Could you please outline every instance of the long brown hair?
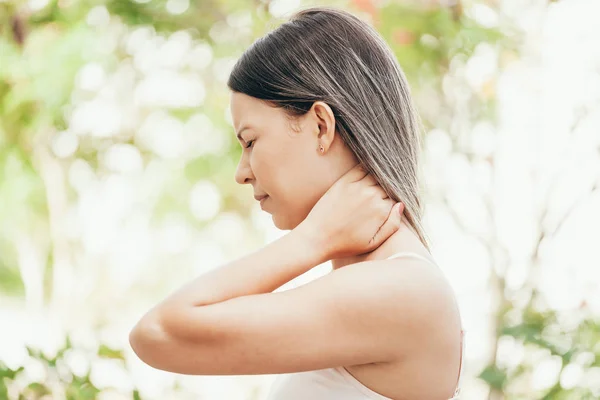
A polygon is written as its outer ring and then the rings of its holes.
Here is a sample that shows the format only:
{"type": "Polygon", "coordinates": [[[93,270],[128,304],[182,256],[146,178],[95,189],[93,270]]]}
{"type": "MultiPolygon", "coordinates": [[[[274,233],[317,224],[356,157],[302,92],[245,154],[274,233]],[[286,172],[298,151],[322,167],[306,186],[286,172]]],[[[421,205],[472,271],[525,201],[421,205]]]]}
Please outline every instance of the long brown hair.
{"type": "Polygon", "coordinates": [[[228,87],[232,90],[263,100],[283,109],[292,118],[305,114],[315,101],[323,101],[331,107],[336,120],[336,129],[343,141],[393,200],[404,202],[407,220],[425,246],[429,247],[423,228],[419,184],[420,121],[413,105],[407,81],[391,49],[377,31],[364,21],[348,12],[331,7],[312,7],[297,12],[286,22],[257,40],[244,52],[233,68],[228,80],[228,87]]]}

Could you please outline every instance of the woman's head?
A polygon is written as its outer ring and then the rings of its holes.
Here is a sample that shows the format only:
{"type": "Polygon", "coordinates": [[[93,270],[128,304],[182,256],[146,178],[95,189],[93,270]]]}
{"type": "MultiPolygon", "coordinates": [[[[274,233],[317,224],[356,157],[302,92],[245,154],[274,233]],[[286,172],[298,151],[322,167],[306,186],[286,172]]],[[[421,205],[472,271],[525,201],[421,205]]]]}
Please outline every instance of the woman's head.
{"type": "Polygon", "coordinates": [[[287,22],[258,40],[245,51],[232,70],[227,84],[232,91],[231,109],[235,130],[242,138],[243,153],[236,174],[237,183],[253,184],[255,195],[270,195],[263,204],[265,210],[272,213],[275,225],[281,229],[292,229],[304,219],[318,200],[336,180],[357,163],[363,164],[393,200],[404,202],[406,220],[415,230],[423,243],[427,245],[421,222],[418,180],[419,128],[417,116],[413,107],[407,82],[391,50],[378,33],[365,22],[345,11],[327,7],[316,7],[299,11],[287,22]]]}

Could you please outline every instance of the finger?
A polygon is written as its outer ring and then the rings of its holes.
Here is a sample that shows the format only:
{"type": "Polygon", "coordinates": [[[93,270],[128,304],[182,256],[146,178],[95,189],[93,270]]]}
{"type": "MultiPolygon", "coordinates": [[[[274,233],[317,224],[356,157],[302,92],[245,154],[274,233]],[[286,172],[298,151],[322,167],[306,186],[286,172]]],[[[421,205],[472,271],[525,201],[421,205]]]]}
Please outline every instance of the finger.
{"type": "Polygon", "coordinates": [[[365,184],[369,186],[374,186],[379,184],[377,180],[371,175],[373,174],[367,174],[362,178],[360,182],[365,184]]]}
{"type": "Polygon", "coordinates": [[[380,212],[379,214],[383,216],[387,216],[386,220],[379,226],[375,234],[371,239],[369,243],[372,245],[375,244],[380,237],[382,230],[389,219],[391,215],[392,209],[396,204],[396,202],[390,199],[391,200],[386,200],[382,202],[378,203],[378,208],[380,212]]]}
{"type": "MultiPolygon", "coordinates": [[[[374,198],[383,199],[388,199],[389,197],[385,191],[379,185],[375,185],[373,186],[368,186],[368,187],[364,189],[367,190],[374,198]]],[[[388,209],[394,205],[395,201],[390,200],[389,203],[388,209]]]]}
{"type": "MultiPolygon", "coordinates": [[[[378,192],[381,198],[384,199],[388,199],[389,197],[385,191],[384,189],[379,186],[377,186],[378,192]]],[[[391,204],[390,205],[391,207],[394,203],[394,201],[390,200],[391,204]]]]}
{"type": "Polygon", "coordinates": [[[398,202],[391,208],[390,212],[386,221],[378,231],[375,236],[373,240],[376,244],[380,243],[384,241],[393,234],[400,228],[402,218],[401,217],[402,213],[404,209],[404,205],[402,202],[398,202]]]}
{"type": "Polygon", "coordinates": [[[362,164],[358,163],[343,175],[340,179],[345,181],[348,182],[355,182],[359,181],[365,177],[368,173],[365,168],[362,164]]]}
{"type": "MultiPolygon", "coordinates": [[[[385,192],[378,186],[376,185],[374,186],[370,186],[362,187],[360,188],[360,192],[365,194],[367,197],[369,201],[376,201],[385,197],[386,196],[385,192]]],[[[390,207],[395,203],[396,202],[391,202],[390,207]]],[[[388,208],[385,210],[389,210],[389,206],[388,208]]]]}

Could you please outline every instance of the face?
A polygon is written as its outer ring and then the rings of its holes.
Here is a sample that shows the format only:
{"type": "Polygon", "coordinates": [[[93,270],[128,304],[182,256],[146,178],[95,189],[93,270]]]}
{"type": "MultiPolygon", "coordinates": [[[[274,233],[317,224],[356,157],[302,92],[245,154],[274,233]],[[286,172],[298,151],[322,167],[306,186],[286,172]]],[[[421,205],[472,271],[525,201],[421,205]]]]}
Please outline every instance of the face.
{"type": "Polygon", "coordinates": [[[335,119],[329,106],[322,102],[316,102],[308,113],[294,120],[290,119],[282,109],[273,107],[265,102],[238,92],[232,92],[230,107],[235,133],[241,135],[240,144],[243,148],[242,153],[235,176],[237,183],[252,185],[255,196],[269,195],[262,203],[263,210],[271,214],[276,227],[285,230],[291,230],[304,220],[314,205],[336,180],[355,165],[357,161],[335,131],[335,119]],[[323,152],[319,151],[320,144],[325,148],[323,152]]]}

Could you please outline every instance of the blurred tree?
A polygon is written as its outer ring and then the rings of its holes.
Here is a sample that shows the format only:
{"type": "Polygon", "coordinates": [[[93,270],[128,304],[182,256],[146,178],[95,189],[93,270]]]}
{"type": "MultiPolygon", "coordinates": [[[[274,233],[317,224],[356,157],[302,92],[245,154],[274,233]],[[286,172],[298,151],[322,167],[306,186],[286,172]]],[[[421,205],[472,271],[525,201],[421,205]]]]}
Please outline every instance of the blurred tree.
{"type": "MultiPolygon", "coordinates": [[[[564,389],[558,379],[550,389],[533,392],[531,383],[533,370],[544,359],[557,359],[560,364],[559,378],[565,369],[573,367],[593,374],[599,365],[600,322],[583,303],[576,317],[572,313],[562,314],[550,309],[537,289],[539,272],[543,267],[539,247],[552,241],[571,214],[581,203],[589,199],[598,189],[597,183],[567,211],[557,223],[549,223],[546,213],[548,207],[543,207],[537,226],[539,234],[528,262],[528,276],[524,285],[516,290],[506,287],[505,279],[512,269],[523,268],[522,264],[512,265],[507,248],[497,233],[498,209],[493,207],[492,191],[480,193],[481,200],[487,207],[491,236],[474,231],[463,223],[458,205],[452,199],[452,188],[427,194],[443,204],[464,233],[479,240],[487,251],[492,262],[490,282],[492,301],[496,308],[492,325],[495,333],[489,365],[478,376],[490,386],[489,399],[591,399],[600,396],[598,389],[576,387],[564,389]],[[506,368],[497,358],[499,342],[510,337],[522,346],[527,353],[522,364],[515,368],[506,368]],[[541,353],[546,355],[542,359],[527,356],[541,353]],[[580,322],[574,325],[570,321],[574,318],[580,322]]],[[[456,65],[464,65],[481,45],[489,45],[504,56],[498,60],[517,58],[519,50],[519,33],[505,22],[496,28],[483,27],[465,14],[462,2],[458,1],[442,8],[435,2],[417,5],[413,2],[393,2],[381,8],[373,19],[378,22],[377,28],[391,44],[412,86],[426,130],[437,128],[449,133],[452,153],[464,156],[473,170],[483,163],[491,167],[491,175],[498,164],[493,155],[480,155],[472,152],[464,135],[486,120],[495,125],[495,82],[491,80],[483,83],[478,90],[466,82],[463,76],[456,72],[456,65]],[[453,91],[462,95],[459,102],[453,91]]],[[[372,13],[370,1],[356,1],[362,9],[372,13]]],[[[487,7],[494,8],[494,2],[479,2],[487,7]]]]}
{"type": "MultiPolygon", "coordinates": [[[[222,211],[233,211],[250,218],[250,206],[232,178],[240,150],[238,144],[224,139],[222,150],[170,158],[144,143],[136,134],[144,125],[162,123],[169,128],[199,124],[216,137],[231,130],[225,114],[227,96],[223,79],[219,74],[257,37],[279,21],[271,16],[274,4],[268,1],[142,1],[116,0],[70,1],[0,1],[0,294],[25,298],[28,310],[67,313],[75,303],[76,279],[88,265],[78,266],[82,244],[68,235],[69,214],[82,193],[73,185],[72,166],[81,161],[97,176],[108,177],[112,174],[103,161],[109,147],[116,144],[135,146],[145,167],[161,165],[169,179],[152,176],[161,192],[144,201],[155,221],[179,214],[200,231],[213,220],[198,220],[188,202],[195,182],[203,180],[216,184],[222,199],[222,211]],[[149,74],[132,45],[140,37],[157,42],[154,51],[180,37],[186,52],[200,54],[197,59],[164,69],[188,76],[200,76],[207,100],[169,104],[166,98],[128,108],[134,122],[121,124],[116,133],[78,134],[74,151],[66,155],[57,154],[56,146],[72,126],[76,108],[100,95],[96,89],[80,88],[81,71],[92,64],[101,76],[114,77],[131,73],[136,90],[149,74]]],[[[494,156],[479,157],[466,147],[464,134],[483,121],[495,122],[495,82],[492,78],[475,89],[464,81],[460,69],[482,45],[493,47],[506,58],[518,57],[517,37],[508,24],[492,28],[484,26],[464,12],[476,2],[401,1],[387,2],[358,0],[327,3],[351,9],[371,20],[391,46],[408,77],[426,129],[444,129],[452,140],[452,152],[465,156],[472,165],[483,163],[494,169],[494,156]],[[452,90],[462,93],[459,101],[452,95],[452,90]]],[[[563,389],[559,382],[542,393],[528,393],[533,365],[525,364],[508,370],[496,360],[499,341],[513,338],[531,353],[542,350],[548,358],[559,358],[562,370],[584,358],[583,367],[589,369],[600,367],[600,324],[582,306],[580,323],[575,326],[564,324],[562,316],[545,306],[536,289],[535,270],[543,267],[537,253],[542,242],[550,240],[558,228],[548,233],[543,217],[540,221],[540,235],[529,263],[531,279],[516,292],[505,287],[505,275],[512,265],[499,238],[462,229],[483,243],[493,263],[490,285],[497,309],[493,322],[496,334],[488,366],[479,375],[490,387],[490,399],[591,399],[598,394],[584,388],[563,389]]],[[[86,376],[48,374],[49,382],[34,382],[21,390],[20,398],[42,398],[46,392],[60,390],[70,399],[93,398],[100,392],[86,376]]],[[[11,369],[0,363],[0,399],[8,397],[23,368],[11,369]]],[[[32,348],[28,354],[53,370],[72,346],[69,340],[53,359],[32,348]]],[[[445,204],[460,227],[461,218],[447,190],[429,194],[445,204]]],[[[491,205],[490,192],[480,194],[483,202],[491,205]]],[[[496,211],[489,206],[489,219],[496,222],[496,211]]],[[[100,356],[117,353],[100,347],[100,356]]],[[[497,2],[481,2],[493,10],[497,2]]]]}

